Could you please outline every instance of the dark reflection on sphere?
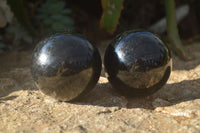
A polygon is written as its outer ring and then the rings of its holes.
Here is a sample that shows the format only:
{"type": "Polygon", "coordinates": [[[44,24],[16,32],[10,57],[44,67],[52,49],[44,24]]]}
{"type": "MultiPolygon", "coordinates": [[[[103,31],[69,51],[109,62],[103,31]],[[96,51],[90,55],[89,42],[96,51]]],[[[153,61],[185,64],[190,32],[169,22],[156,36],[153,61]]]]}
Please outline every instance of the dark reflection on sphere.
{"type": "Polygon", "coordinates": [[[126,96],[135,96],[148,95],[153,93],[161,88],[167,81],[169,77],[171,72],[172,62],[170,52],[168,48],[158,37],[151,33],[146,31],[129,31],[120,35],[113,40],[106,50],[104,58],[104,63],[106,71],[106,75],[113,86],[121,93],[126,96]]]}
{"type": "Polygon", "coordinates": [[[88,93],[96,84],[99,78],[101,70],[101,59],[98,50],[89,42],[84,38],[80,36],[76,35],[68,34],[62,34],[58,35],[54,35],[44,40],[39,42],[33,52],[32,58],[31,69],[33,78],[37,87],[45,94],[53,97],[56,99],[63,101],[68,101],[76,99],[81,97],[88,93]]]}

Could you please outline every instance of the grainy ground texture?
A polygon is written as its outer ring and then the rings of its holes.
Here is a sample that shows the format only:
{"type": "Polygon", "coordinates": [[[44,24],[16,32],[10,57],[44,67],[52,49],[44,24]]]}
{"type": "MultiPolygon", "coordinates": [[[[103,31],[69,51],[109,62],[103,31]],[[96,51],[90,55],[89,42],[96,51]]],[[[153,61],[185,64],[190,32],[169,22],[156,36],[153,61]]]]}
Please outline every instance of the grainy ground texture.
{"type": "Polygon", "coordinates": [[[29,68],[31,55],[31,51],[6,53],[0,56],[0,132],[4,133],[17,132],[25,132],[29,133],[42,132],[52,132],[89,133],[115,133],[126,132],[130,133],[137,132],[152,132],[195,133],[200,133],[200,43],[187,46],[187,50],[191,52],[196,58],[195,60],[187,62],[182,61],[173,55],[173,70],[167,84],[160,90],[151,96],[136,98],[126,98],[117,93],[109,84],[106,78],[101,77],[98,84],[89,95],[78,102],[71,103],[65,102],[59,102],[49,97],[42,94],[34,85],[29,68]]]}

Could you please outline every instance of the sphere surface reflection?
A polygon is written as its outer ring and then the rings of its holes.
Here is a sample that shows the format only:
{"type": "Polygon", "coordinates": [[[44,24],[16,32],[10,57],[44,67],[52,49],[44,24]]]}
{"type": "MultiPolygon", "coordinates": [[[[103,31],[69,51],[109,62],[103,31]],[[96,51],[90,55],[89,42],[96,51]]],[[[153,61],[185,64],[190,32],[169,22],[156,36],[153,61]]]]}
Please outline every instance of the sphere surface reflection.
{"type": "Polygon", "coordinates": [[[121,93],[126,96],[135,96],[148,95],[153,93],[161,88],[167,81],[169,77],[171,72],[172,62],[170,52],[167,46],[155,35],[149,32],[145,31],[128,31],[116,37],[111,43],[106,50],[104,58],[104,63],[106,72],[106,76],[107,76],[111,84],[121,93]]]}
{"type": "Polygon", "coordinates": [[[95,86],[99,78],[101,70],[101,66],[102,62],[98,51],[93,45],[84,38],[80,36],[76,35],[68,34],[58,34],[60,35],[55,35],[45,39],[39,42],[33,52],[32,58],[31,69],[33,78],[37,87],[45,94],[53,97],[56,99],[63,101],[68,101],[73,100],[79,98],[83,96],[95,86]]]}

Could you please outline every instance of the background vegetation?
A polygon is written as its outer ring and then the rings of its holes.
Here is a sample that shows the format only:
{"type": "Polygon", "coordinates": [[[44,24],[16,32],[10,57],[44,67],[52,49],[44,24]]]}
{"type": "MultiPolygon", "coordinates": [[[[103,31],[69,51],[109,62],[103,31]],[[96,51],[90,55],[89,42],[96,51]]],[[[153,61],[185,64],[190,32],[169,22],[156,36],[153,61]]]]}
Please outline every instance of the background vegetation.
{"type": "Polygon", "coordinates": [[[38,0],[0,0],[0,52],[12,50],[21,50],[32,47],[40,39],[53,33],[62,31],[73,32],[77,32],[86,36],[90,40],[97,43],[99,40],[112,38],[117,34],[126,30],[135,29],[147,29],[162,18],[166,16],[167,20],[167,31],[159,35],[166,39],[165,40],[170,42],[172,50],[184,60],[188,60],[193,59],[191,55],[184,48],[183,44],[187,44],[199,40],[200,26],[200,13],[198,10],[200,6],[200,0],[166,0],[164,1],[152,0],[93,0],[38,0]],[[184,4],[188,5],[190,8],[189,14],[178,24],[176,20],[175,9],[184,4]]]}

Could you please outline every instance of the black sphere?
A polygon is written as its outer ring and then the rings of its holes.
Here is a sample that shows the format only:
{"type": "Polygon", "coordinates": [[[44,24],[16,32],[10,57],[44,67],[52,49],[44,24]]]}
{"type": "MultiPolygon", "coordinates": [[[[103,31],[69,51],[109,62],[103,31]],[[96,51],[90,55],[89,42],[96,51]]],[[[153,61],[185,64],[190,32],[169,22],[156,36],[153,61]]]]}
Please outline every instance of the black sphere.
{"type": "Polygon", "coordinates": [[[32,61],[31,68],[33,78],[37,87],[45,94],[55,98],[62,101],[68,101],[72,100],[77,99],[83,96],[95,86],[100,76],[102,62],[98,50],[89,42],[84,38],[80,36],[76,35],[68,34],[58,34],[60,35],[55,35],[45,39],[45,40],[39,42],[34,50],[32,57],[32,61]]]}
{"type": "Polygon", "coordinates": [[[115,38],[107,48],[104,58],[104,62],[106,74],[109,80],[113,87],[117,89],[122,95],[129,96],[135,96],[148,95],[153,93],[161,88],[167,81],[170,75],[172,66],[171,54],[167,46],[155,35],[149,32],[145,31],[128,31],[115,38]]]}

